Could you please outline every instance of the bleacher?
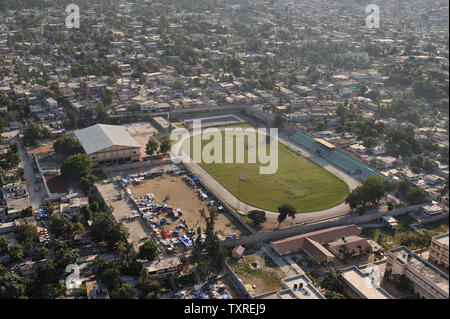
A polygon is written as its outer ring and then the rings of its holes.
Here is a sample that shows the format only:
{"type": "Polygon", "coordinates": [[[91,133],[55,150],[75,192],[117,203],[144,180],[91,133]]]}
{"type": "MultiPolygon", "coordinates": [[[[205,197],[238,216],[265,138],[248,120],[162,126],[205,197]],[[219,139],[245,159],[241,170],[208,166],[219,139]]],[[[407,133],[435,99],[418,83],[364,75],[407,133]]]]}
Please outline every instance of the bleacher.
{"type": "Polygon", "coordinates": [[[328,149],[317,143],[315,139],[299,131],[290,138],[293,142],[323,158],[338,168],[344,171],[348,174],[357,179],[361,181],[365,180],[367,177],[374,176],[380,177],[386,180],[388,180],[386,177],[359,163],[337,151],[328,149]]]}

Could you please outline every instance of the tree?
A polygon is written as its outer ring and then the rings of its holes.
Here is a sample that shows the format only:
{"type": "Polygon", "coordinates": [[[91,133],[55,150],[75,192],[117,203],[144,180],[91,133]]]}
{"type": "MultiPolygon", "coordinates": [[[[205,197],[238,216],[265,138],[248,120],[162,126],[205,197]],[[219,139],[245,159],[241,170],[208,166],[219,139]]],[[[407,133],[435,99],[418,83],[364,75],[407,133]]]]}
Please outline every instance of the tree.
{"type": "Polygon", "coordinates": [[[71,181],[77,181],[81,179],[81,177],[86,177],[89,175],[91,168],[91,162],[89,158],[86,154],[76,154],[68,157],[63,163],[61,167],[61,174],[66,180],[71,181]]]}
{"type": "Polygon", "coordinates": [[[61,154],[67,157],[71,155],[79,154],[83,153],[83,148],[81,144],[78,139],[74,138],[76,137],[64,136],[66,137],[61,137],[56,140],[53,146],[54,149],[57,154],[61,154]]]}
{"type": "Polygon", "coordinates": [[[8,248],[8,253],[11,258],[12,259],[17,262],[20,262],[22,259],[24,255],[24,254],[22,246],[23,245],[17,244],[13,245],[10,245],[8,248]]]}
{"type": "Polygon", "coordinates": [[[0,239],[0,256],[5,255],[8,251],[8,240],[6,236],[1,236],[0,239]]]}
{"type": "Polygon", "coordinates": [[[368,203],[372,203],[374,204],[381,200],[386,194],[394,190],[394,186],[388,181],[382,178],[378,177],[371,176],[364,180],[362,184],[353,190],[347,197],[345,201],[348,205],[349,204],[352,210],[360,206],[364,206],[368,203]]]}
{"type": "Polygon", "coordinates": [[[358,208],[361,203],[361,199],[359,194],[355,191],[354,191],[350,193],[345,200],[345,203],[349,205],[352,211],[357,208],[358,208]]]}
{"type": "Polygon", "coordinates": [[[90,195],[94,187],[94,184],[90,176],[86,177],[81,177],[80,182],[80,188],[85,195],[88,196],[90,195]]]}
{"type": "Polygon", "coordinates": [[[139,258],[143,259],[152,260],[158,257],[159,252],[158,251],[158,247],[156,243],[153,241],[149,240],[139,247],[139,258]]]}
{"type": "Polygon", "coordinates": [[[163,154],[167,154],[169,151],[171,147],[171,142],[168,138],[164,139],[161,143],[160,148],[160,153],[163,154]]]}
{"type": "Polygon", "coordinates": [[[90,232],[94,241],[99,242],[105,241],[110,249],[113,249],[114,245],[118,242],[125,242],[129,235],[128,231],[122,224],[117,222],[112,214],[108,212],[99,212],[95,214],[93,222],[90,228],[90,232]]]}
{"type": "Polygon", "coordinates": [[[160,283],[157,281],[153,281],[145,268],[140,273],[136,287],[140,292],[141,296],[147,299],[160,299],[162,290],[160,283]]]}
{"type": "Polygon", "coordinates": [[[325,271],[323,276],[319,281],[319,286],[327,290],[332,291],[336,293],[342,294],[344,287],[343,279],[341,270],[330,267],[325,271]]]}
{"type": "Polygon", "coordinates": [[[157,151],[158,147],[159,146],[157,141],[152,137],[150,137],[148,142],[146,146],[146,154],[150,156],[151,156],[157,151]]]}
{"type": "Polygon", "coordinates": [[[413,186],[411,187],[410,187],[407,193],[407,198],[409,203],[413,205],[416,205],[424,203],[427,197],[427,196],[426,192],[419,188],[414,186],[413,186]]]}
{"type": "Polygon", "coordinates": [[[112,291],[119,288],[122,285],[123,281],[121,277],[120,271],[116,268],[110,267],[112,268],[108,268],[100,275],[100,279],[104,282],[107,287],[109,291],[112,291]]]}
{"type": "Polygon", "coordinates": [[[254,211],[249,212],[247,216],[252,220],[253,224],[257,226],[258,225],[262,224],[267,221],[265,211],[256,210],[252,210],[254,211]]]}
{"type": "Polygon", "coordinates": [[[284,203],[286,204],[282,204],[278,209],[279,214],[277,219],[279,223],[280,226],[288,216],[291,217],[293,220],[295,217],[296,212],[295,210],[290,204],[284,203]]]}
{"type": "Polygon", "coordinates": [[[45,210],[46,211],[48,215],[52,215],[54,212],[54,208],[53,204],[50,200],[46,200],[48,201],[45,201],[42,205],[45,210]]]}
{"type": "Polygon", "coordinates": [[[274,120],[273,121],[272,126],[273,124],[273,127],[281,129],[283,127],[284,123],[285,120],[283,118],[280,113],[277,113],[274,120]]]}
{"type": "Polygon", "coordinates": [[[4,266],[0,265],[0,299],[17,299],[23,296],[25,292],[25,285],[24,285],[21,277],[16,274],[12,271],[7,270],[4,266]]]}
{"type": "Polygon", "coordinates": [[[51,232],[55,237],[60,238],[65,238],[71,235],[73,227],[69,215],[65,213],[61,214],[55,214],[51,215],[49,228],[51,232]]]}
{"type": "Polygon", "coordinates": [[[24,225],[20,225],[15,228],[15,237],[18,242],[28,251],[31,251],[39,240],[39,234],[34,226],[27,224],[22,224],[24,225]]]}
{"type": "Polygon", "coordinates": [[[111,291],[110,295],[111,297],[111,299],[135,299],[136,297],[136,293],[133,287],[125,283],[118,288],[118,289],[111,291]]]}
{"type": "Polygon", "coordinates": [[[106,121],[108,119],[108,115],[104,106],[102,102],[100,102],[96,104],[97,120],[97,121],[101,123],[106,121]]]}

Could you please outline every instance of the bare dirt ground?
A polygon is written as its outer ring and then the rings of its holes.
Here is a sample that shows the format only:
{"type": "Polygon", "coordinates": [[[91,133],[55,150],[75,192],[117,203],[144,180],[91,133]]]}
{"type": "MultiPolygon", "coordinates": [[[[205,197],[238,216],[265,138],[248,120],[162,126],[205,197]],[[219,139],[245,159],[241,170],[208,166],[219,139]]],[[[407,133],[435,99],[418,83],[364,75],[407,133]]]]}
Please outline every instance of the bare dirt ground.
{"type": "MultiPolygon", "coordinates": [[[[204,232],[206,224],[204,219],[199,212],[203,208],[207,216],[209,216],[207,207],[208,201],[201,201],[198,196],[198,190],[191,188],[184,183],[181,176],[174,176],[164,175],[162,176],[145,180],[141,185],[133,186],[131,185],[127,187],[132,191],[133,197],[139,197],[153,192],[155,199],[154,203],[162,203],[166,196],[170,196],[165,204],[171,205],[173,209],[181,209],[182,213],[181,219],[185,221],[189,229],[193,228],[196,231],[199,226],[204,232]]],[[[219,214],[215,223],[215,229],[224,237],[229,233],[241,234],[240,232],[224,214],[219,214]]],[[[166,228],[171,231],[176,228],[177,224],[175,223],[166,228]]]]}
{"type": "Polygon", "coordinates": [[[277,290],[281,287],[281,279],[287,275],[266,255],[262,251],[258,251],[247,255],[238,261],[232,259],[228,261],[239,279],[241,279],[244,286],[249,285],[248,289],[250,294],[254,297],[263,294],[277,290]],[[252,265],[256,261],[259,265],[257,269],[252,265]]]}

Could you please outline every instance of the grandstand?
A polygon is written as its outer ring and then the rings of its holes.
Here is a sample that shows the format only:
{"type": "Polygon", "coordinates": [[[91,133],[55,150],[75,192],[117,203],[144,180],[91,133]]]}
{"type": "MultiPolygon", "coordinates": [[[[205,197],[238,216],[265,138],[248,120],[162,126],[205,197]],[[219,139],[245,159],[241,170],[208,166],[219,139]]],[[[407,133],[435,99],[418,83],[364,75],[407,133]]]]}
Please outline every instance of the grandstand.
{"type": "Polygon", "coordinates": [[[337,151],[333,145],[327,142],[325,144],[323,140],[316,140],[298,130],[291,138],[292,141],[302,147],[305,148],[328,161],[333,165],[349,174],[351,176],[361,181],[362,181],[371,176],[377,176],[389,181],[386,177],[363,165],[359,163],[337,151]]]}

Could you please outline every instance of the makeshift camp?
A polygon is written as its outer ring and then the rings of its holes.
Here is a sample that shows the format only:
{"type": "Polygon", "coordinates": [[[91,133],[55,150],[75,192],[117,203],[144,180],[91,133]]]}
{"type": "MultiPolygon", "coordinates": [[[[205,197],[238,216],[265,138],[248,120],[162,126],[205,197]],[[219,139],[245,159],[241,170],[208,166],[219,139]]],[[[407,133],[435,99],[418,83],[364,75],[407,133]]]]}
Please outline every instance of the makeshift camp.
{"type": "Polygon", "coordinates": [[[180,239],[186,247],[188,247],[192,246],[192,241],[185,235],[184,235],[180,237],[180,239]]]}

